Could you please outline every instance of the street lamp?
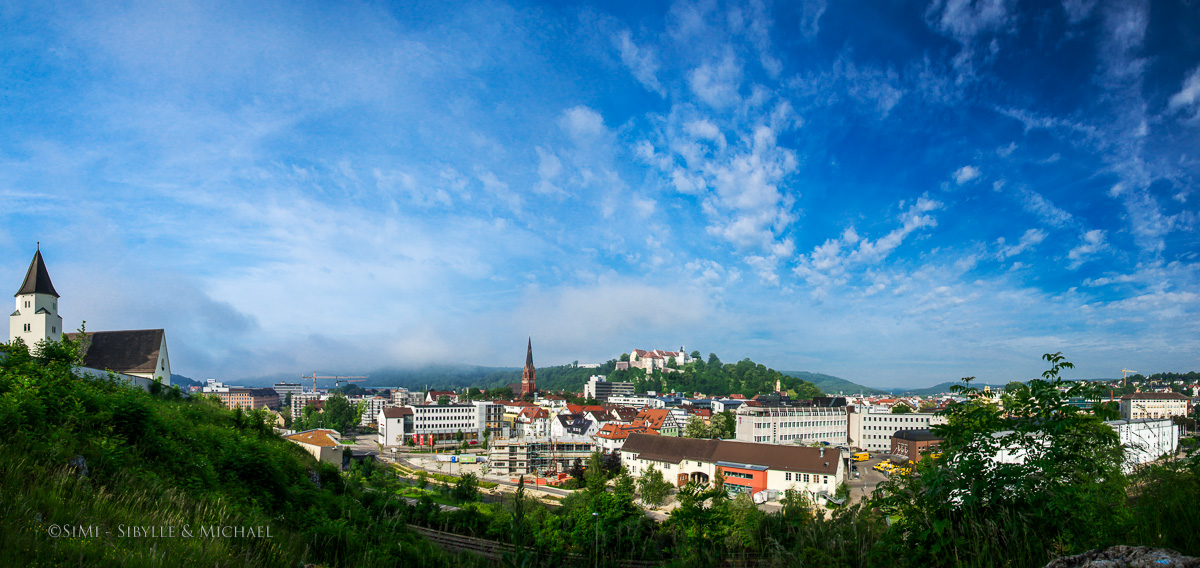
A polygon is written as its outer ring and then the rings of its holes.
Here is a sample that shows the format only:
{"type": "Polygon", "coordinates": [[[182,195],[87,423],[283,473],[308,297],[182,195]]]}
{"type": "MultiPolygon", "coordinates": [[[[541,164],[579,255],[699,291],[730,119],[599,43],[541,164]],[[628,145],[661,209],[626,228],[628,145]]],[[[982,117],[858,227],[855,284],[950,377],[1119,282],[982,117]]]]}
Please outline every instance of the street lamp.
{"type": "Polygon", "coordinates": [[[598,516],[598,512],[593,512],[593,516],[595,517],[596,521],[596,531],[594,551],[595,557],[595,566],[598,567],[598,523],[599,521],[598,516]]]}

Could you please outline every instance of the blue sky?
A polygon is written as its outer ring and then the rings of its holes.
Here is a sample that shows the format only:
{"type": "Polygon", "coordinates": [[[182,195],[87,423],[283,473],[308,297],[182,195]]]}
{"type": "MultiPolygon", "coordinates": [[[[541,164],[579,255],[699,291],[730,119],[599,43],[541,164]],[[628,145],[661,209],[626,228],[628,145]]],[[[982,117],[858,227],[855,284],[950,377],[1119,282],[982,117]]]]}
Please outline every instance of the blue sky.
{"type": "Polygon", "coordinates": [[[695,349],[784,369],[825,372],[873,386],[920,386],[971,375],[998,381],[1030,378],[1042,369],[1039,354],[1063,350],[1081,378],[1200,368],[1200,192],[1200,4],[1188,2],[941,0],[930,3],[867,2],[618,4],[275,2],[0,2],[0,204],[0,256],[14,291],[40,240],[70,329],[86,318],[90,330],[166,327],[176,373],[229,380],[285,372],[344,372],[435,362],[520,366],[527,334],[539,364],[605,360],[636,347],[695,349]]]}

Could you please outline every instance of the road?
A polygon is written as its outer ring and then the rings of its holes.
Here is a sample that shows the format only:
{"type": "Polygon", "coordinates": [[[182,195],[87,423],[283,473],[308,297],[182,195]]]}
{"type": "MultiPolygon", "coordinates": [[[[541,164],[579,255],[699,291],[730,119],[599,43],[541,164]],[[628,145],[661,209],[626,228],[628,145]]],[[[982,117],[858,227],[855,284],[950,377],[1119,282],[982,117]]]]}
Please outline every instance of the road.
{"type": "Polygon", "coordinates": [[[871,458],[864,462],[851,462],[852,465],[856,465],[861,476],[858,480],[852,478],[849,484],[850,490],[849,503],[856,503],[870,497],[878,485],[888,476],[872,468],[877,464],[890,458],[888,454],[872,454],[871,458]]]}

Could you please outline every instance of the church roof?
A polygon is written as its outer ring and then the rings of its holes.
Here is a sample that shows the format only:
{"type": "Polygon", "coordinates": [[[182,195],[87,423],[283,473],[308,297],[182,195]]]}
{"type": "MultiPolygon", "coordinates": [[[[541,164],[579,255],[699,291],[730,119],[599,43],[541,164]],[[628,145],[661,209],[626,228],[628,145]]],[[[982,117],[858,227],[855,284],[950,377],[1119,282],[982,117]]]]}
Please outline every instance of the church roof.
{"type": "MultiPolygon", "coordinates": [[[[158,362],[159,354],[165,332],[162,328],[161,329],[133,330],[89,332],[84,354],[83,367],[127,373],[155,373],[158,362]]],[[[70,333],[69,337],[74,340],[79,340],[79,333],[70,333]]]]}
{"type": "Polygon", "coordinates": [[[48,272],[39,249],[35,253],[21,287],[14,296],[37,293],[53,295],[56,298],[60,297],[55,290],[48,274],[48,272]]]}
{"type": "Polygon", "coordinates": [[[527,346],[527,356],[525,366],[526,369],[533,368],[533,361],[531,343],[531,338],[529,338],[527,346]]]}

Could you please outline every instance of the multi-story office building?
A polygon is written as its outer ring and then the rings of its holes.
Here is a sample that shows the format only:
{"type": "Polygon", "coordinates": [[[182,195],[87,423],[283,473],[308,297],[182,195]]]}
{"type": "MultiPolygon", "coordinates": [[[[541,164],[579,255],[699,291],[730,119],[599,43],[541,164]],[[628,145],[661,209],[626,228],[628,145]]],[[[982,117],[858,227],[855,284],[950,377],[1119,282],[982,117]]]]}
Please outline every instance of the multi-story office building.
{"type": "Polygon", "coordinates": [[[304,409],[309,403],[324,400],[326,396],[316,393],[306,392],[291,395],[291,411],[293,419],[301,417],[304,409]]]}
{"type": "Polygon", "coordinates": [[[256,409],[262,407],[266,407],[273,410],[279,408],[280,398],[274,389],[264,388],[247,388],[231,387],[211,393],[221,398],[227,407],[231,409],[240,407],[246,409],[256,409]]]}
{"type": "Polygon", "coordinates": [[[609,403],[634,407],[639,408],[647,406],[654,397],[644,394],[611,394],[608,400],[609,403]]]}
{"type": "Polygon", "coordinates": [[[551,475],[568,471],[572,466],[576,459],[586,462],[596,447],[592,438],[585,436],[568,436],[564,437],[530,437],[493,441],[488,452],[489,467],[492,473],[503,475],[551,475]]]}
{"type": "Polygon", "coordinates": [[[634,387],[633,383],[627,382],[611,382],[607,381],[605,376],[599,375],[594,375],[589,378],[584,390],[584,398],[592,398],[601,401],[608,401],[613,395],[626,396],[634,394],[634,387]]]}
{"type": "Polygon", "coordinates": [[[946,419],[931,413],[909,413],[903,414],[856,412],[854,407],[849,407],[853,409],[848,413],[848,445],[870,451],[887,452],[891,450],[891,437],[899,431],[910,430],[927,429],[932,425],[944,424],[946,419]]]}
{"type": "Polygon", "coordinates": [[[1187,416],[1188,399],[1185,395],[1178,393],[1139,392],[1123,395],[1120,400],[1120,409],[1123,420],[1155,419],[1170,418],[1176,416],[1187,416]]]}
{"type": "Polygon", "coordinates": [[[363,403],[363,410],[360,419],[360,426],[367,426],[375,424],[379,411],[387,406],[391,405],[391,399],[380,396],[365,396],[361,397],[354,397],[349,400],[352,406],[363,403]]]}
{"type": "Polygon", "coordinates": [[[807,445],[816,442],[824,442],[835,445],[847,444],[848,424],[847,407],[791,406],[762,406],[752,407],[743,405],[735,411],[736,421],[736,440],[744,442],[775,444],[792,444],[807,445]]]}
{"type": "MultiPolygon", "coordinates": [[[[482,401],[473,403],[441,405],[415,405],[402,407],[405,411],[397,416],[402,422],[403,430],[391,430],[385,442],[390,445],[395,440],[404,444],[403,438],[415,434],[426,440],[432,439],[436,443],[450,443],[457,442],[457,435],[461,432],[465,440],[482,440],[484,430],[490,430],[494,436],[503,430],[503,405],[482,401]]],[[[381,412],[377,411],[374,418],[378,419],[381,412]]],[[[389,408],[380,408],[383,412],[389,408]]]]}
{"type": "Polygon", "coordinates": [[[272,388],[277,392],[282,401],[288,394],[296,395],[304,391],[300,383],[294,383],[280,382],[274,384],[272,388]]]}

